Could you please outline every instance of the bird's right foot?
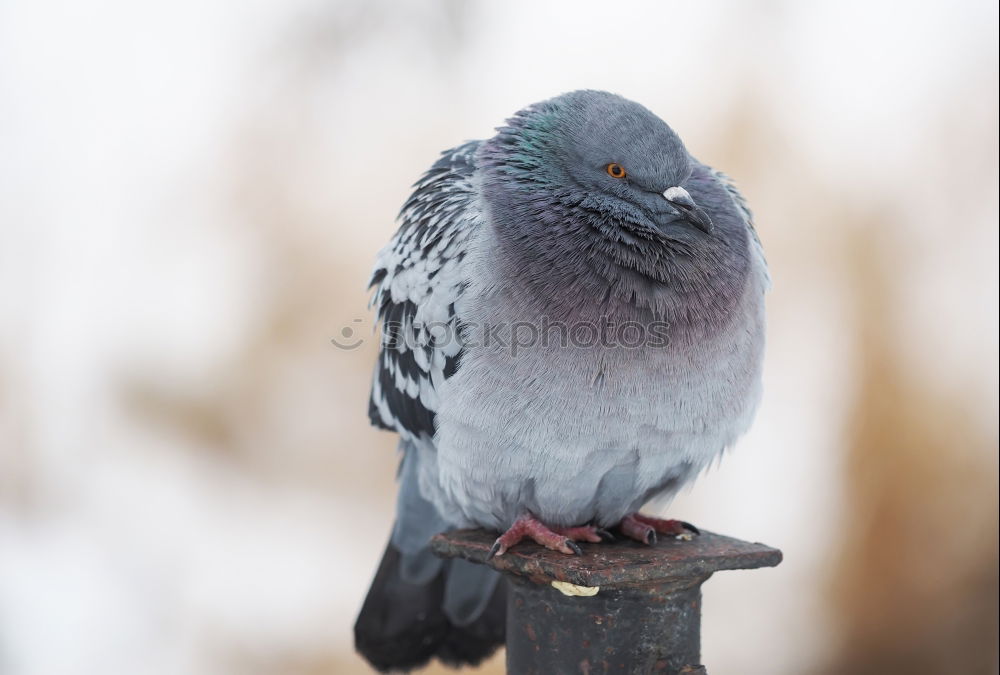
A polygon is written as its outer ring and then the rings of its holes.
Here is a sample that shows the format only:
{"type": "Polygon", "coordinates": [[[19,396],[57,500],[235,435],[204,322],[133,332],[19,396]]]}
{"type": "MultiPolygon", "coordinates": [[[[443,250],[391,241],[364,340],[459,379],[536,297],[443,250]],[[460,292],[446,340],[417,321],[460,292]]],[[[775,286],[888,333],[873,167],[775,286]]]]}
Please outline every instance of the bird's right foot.
{"type": "Polygon", "coordinates": [[[648,545],[654,545],[657,540],[657,533],[669,535],[677,539],[688,540],[701,533],[695,526],[683,521],[662,519],[643,515],[638,513],[627,515],[620,523],[619,527],[622,533],[630,538],[648,545]]]}
{"type": "Polygon", "coordinates": [[[490,551],[487,559],[503,554],[513,546],[526,538],[530,539],[550,550],[572,555],[579,555],[583,553],[575,541],[599,542],[612,538],[610,533],[593,526],[585,526],[558,528],[550,528],[531,515],[525,515],[518,518],[509,529],[496,540],[490,551]]]}

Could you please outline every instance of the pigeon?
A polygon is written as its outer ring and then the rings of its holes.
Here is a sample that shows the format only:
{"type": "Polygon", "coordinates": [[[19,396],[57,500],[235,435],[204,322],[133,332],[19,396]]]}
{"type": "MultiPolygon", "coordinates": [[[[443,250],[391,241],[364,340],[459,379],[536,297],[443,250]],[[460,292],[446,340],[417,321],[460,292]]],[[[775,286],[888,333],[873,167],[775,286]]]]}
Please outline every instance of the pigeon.
{"type": "Polygon", "coordinates": [[[368,410],[373,425],[398,433],[401,458],[396,519],[389,542],[355,626],[355,648],[379,671],[413,669],[434,658],[453,666],[479,663],[504,641],[506,583],[489,566],[435,558],[427,548],[433,535],[456,528],[486,528],[500,533],[490,555],[502,555],[525,538],[564,554],[580,554],[580,542],[600,544],[611,532],[652,545],[658,534],[685,539],[698,534],[694,525],[638,513],[652,499],[664,504],[749,429],[760,395],[765,333],[764,297],[771,279],[747,203],[726,175],[694,159],[673,129],[644,106],[609,92],[582,89],[520,109],[489,140],[468,142],[445,152],[416,185],[401,211],[399,231],[379,254],[370,282],[382,332],[368,410]]]}

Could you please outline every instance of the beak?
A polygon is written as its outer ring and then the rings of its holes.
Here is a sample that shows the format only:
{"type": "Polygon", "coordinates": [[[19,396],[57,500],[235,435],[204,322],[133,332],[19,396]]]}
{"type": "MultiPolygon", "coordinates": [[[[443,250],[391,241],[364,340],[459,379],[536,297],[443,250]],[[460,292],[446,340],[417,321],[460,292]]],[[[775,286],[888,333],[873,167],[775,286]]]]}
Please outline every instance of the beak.
{"type": "Polygon", "coordinates": [[[710,233],[713,228],[713,224],[709,216],[703,209],[699,208],[690,195],[684,188],[676,186],[667,189],[663,194],[668,203],[672,206],[687,220],[696,227],[706,233],[710,233]]]}

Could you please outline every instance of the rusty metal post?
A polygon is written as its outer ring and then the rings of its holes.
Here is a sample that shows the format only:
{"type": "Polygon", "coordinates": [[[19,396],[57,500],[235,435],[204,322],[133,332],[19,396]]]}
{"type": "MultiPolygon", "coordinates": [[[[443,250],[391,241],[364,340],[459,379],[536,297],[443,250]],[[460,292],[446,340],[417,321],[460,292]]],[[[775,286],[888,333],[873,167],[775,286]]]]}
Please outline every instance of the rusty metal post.
{"type": "Polygon", "coordinates": [[[701,586],[715,571],[776,566],[783,557],[778,549],[705,532],[689,541],[663,540],[651,547],[628,541],[583,545],[582,556],[566,556],[525,542],[501,556],[486,560],[496,534],[480,530],[460,530],[436,536],[431,549],[441,557],[457,557],[493,567],[504,574],[508,582],[507,629],[507,672],[516,675],[548,675],[566,673],[593,675],[605,673],[687,675],[707,672],[700,662],[701,586]]]}

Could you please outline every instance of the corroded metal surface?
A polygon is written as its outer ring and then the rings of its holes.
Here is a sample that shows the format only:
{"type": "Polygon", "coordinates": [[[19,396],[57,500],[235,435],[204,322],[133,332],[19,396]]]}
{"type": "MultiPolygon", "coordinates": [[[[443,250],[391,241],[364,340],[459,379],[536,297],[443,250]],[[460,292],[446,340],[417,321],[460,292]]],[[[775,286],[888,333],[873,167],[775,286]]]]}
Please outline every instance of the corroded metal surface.
{"type": "Polygon", "coordinates": [[[508,581],[507,610],[507,672],[516,675],[558,675],[564,673],[694,675],[707,672],[700,662],[701,585],[716,571],[776,566],[783,556],[777,549],[706,532],[688,541],[663,537],[652,547],[628,540],[581,545],[583,555],[570,555],[549,551],[533,543],[522,542],[501,556],[487,558],[497,534],[481,530],[462,530],[439,535],[432,540],[431,547],[438,556],[462,558],[492,567],[505,574],[508,581]]]}
{"type": "Polygon", "coordinates": [[[549,583],[554,580],[585,586],[600,586],[645,585],[692,579],[699,583],[716,571],[777,566],[782,560],[782,551],[757,543],[751,543],[704,531],[689,542],[662,537],[656,545],[649,546],[620,538],[616,541],[593,544],[580,543],[584,555],[573,556],[546,550],[534,543],[522,542],[503,555],[487,560],[488,553],[497,535],[483,530],[459,530],[436,536],[431,543],[432,550],[441,557],[457,557],[488,565],[502,572],[529,578],[537,583],[549,583]]]}
{"type": "Polygon", "coordinates": [[[507,632],[507,673],[521,675],[548,675],[564,673],[586,673],[590,675],[614,673],[625,675],[652,673],[672,675],[681,673],[683,668],[700,661],[701,592],[698,583],[679,590],[665,589],[660,584],[603,588],[592,597],[567,596],[550,587],[540,586],[523,577],[518,577],[509,584],[507,632]]]}

